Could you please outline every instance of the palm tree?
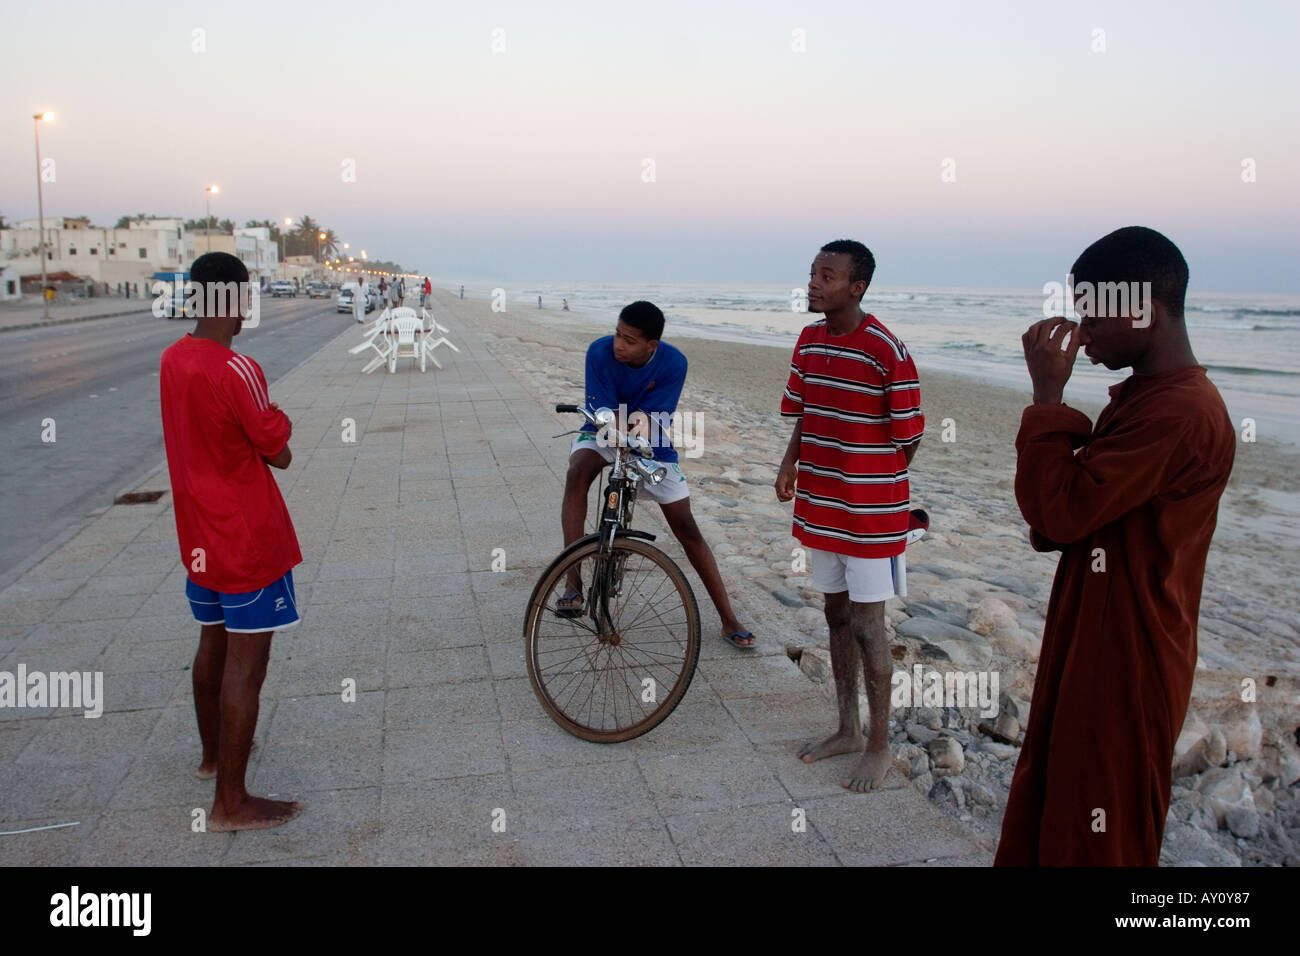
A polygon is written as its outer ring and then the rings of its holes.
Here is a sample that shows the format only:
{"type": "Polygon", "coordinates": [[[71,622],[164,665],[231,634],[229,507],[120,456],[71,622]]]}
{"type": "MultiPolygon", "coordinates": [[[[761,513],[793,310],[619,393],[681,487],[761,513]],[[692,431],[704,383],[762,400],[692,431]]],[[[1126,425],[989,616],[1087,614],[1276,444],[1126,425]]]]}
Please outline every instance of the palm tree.
{"type": "Polygon", "coordinates": [[[324,229],[325,239],[320,241],[323,254],[327,259],[338,254],[341,248],[341,244],[334,230],[330,229],[324,229]]]}
{"type": "Polygon", "coordinates": [[[113,228],[117,229],[127,229],[131,221],[141,221],[159,218],[155,215],[141,212],[133,216],[121,216],[113,228]]]}
{"type": "Polygon", "coordinates": [[[317,237],[319,230],[318,224],[309,215],[305,215],[300,218],[298,226],[294,230],[294,255],[310,255],[315,257],[317,252],[317,237]]]}

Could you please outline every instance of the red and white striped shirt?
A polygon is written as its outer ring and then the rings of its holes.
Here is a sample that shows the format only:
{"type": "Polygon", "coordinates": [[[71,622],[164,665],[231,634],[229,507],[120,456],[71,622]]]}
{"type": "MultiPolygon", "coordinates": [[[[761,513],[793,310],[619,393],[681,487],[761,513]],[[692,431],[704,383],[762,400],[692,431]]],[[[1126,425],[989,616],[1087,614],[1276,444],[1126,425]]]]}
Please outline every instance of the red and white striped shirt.
{"type": "Polygon", "coordinates": [[[925,431],[917,369],[904,344],[869,313],[856,330],[846,336],[828,336],[825,318],[803,328],[793,354],[789,379],[780,407],[783,417],[803,418],[793,522],[793,537],[810,547],[854,557],[889,558],[904,553],[910,510],[910,495],[905,447],[919,441],[925,431]]]}

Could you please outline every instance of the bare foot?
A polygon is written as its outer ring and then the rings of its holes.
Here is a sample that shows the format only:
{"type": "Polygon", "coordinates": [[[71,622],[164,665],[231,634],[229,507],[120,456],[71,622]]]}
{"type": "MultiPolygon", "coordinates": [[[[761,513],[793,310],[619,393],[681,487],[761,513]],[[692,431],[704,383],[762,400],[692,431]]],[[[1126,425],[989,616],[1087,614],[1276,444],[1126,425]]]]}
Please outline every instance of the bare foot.
{"type": "MultiPolygon", "coordinates": [[[[201,780],[206,780],[215,779],[217,775],[217,763],[215,759],[210,760],[203,760],[196,772],[196,777],[201,780]]],[[[258,743],[255,739],[251,744],[250,751],[258,749],[258,743]]]]}
{"type": "Polygon", "coordinates": [[[267,829],[289,822],[303,811],[303,803],[293,801],[281,801],[249,796],[232,814],[219,816],[215,807],[210,817],[208,828],[209,832],[227,832],[245,830],[267,829]]]}
{"type": "Polygon", "coordinates": [[[883,782],[892,764],[892,754],[886,746],[882,750],[865,752],[852,772],[849,780],[843,782],[842,786],[854,792],[864,792],[875,789],[883,782]]]}
{"type": "Polygon", "coordinates": [[[809,743],[798,751],[798,755],[805,763],[811,763],[826,757],[842,754],[859,752],[863,750],[866,743],[865,739],[861,734],[853,735],[844,735],[838,732],[819,743],[809,743]]]}

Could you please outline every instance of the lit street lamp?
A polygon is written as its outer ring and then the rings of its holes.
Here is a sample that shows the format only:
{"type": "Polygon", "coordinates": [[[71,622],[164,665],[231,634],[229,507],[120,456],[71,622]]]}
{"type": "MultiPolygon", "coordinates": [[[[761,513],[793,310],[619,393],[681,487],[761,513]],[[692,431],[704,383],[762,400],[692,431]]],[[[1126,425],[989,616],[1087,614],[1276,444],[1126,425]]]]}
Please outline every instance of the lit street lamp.
{"type": "Polygon", "coordinates": [[[45,111],[34,115],[35,142],[38,189],[38,208],[40,220],[40,239],[39,250],[41,265],[41,294],[44,305],[44,318],[49,319],[49,299],[46,294],[47,280],[45,238],[43,212],[43,192],[41,176],[41,165],[39,145],[39,125],[41,121],[53,121],[54,113],[50,111],[45,111]]]}
{"type": "Polygon", "coordinates": [[[210,251],[210,231],[211,223],[210,200],[211,195],[219,193],[219,187],[216,185],[212,185],[205,188],[205,206],[207,215],[205,222],[206,251],[210,251]]]}

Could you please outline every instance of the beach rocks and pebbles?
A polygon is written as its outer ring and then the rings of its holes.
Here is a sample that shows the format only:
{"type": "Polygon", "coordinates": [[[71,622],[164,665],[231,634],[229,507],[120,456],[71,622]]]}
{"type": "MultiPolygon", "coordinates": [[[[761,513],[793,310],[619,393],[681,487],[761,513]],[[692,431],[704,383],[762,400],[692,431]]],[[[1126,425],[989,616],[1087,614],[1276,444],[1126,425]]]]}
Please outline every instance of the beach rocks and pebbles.
{"type": "MultiPolygon", "coordinates": [[[[909,598],[890,601],[886,611],[895,667],[996,671],[1001,679],[998,714],[991,718],[969,709],[918,707],[894,711],[891,744],[900,768],[916,788],[994,843],[1025,727],[1055,559],[1031,552],[1012,490],[1013,465],[1006,457],[1020,409],[1011,407],[996,425],[996,394],[981,391],[967,404],[990,422],[981,441],[928,446],[913,477],[913,499],[932,513],[930,533],[908,549],[909,598]]],[[[1252,462],[1263,446],[1241,459],[1224,501],[1202,593],[1195,694],[1175,750],[1174,781],[1161,861],[1165,865],[1300,865],[1300,742],[1300,631],[1296,624],[1293,562],[1284,558],[1288,539],[1231,517],[1241,518],[1243,498],[1286,478],[1286,470],[1252,462]],[[1248,675],[1258,684],[1259,698],[1243,700],[1240,683],[1248,675]]],[[[830,698],[834,693],[822,597],[795,558],[800,545],[790,536],[790,505],[776,503],[772,490],[781,446],[766,454],[774,431],[789,433],[774,411],[771,388],[756,389],[752,369],[738,364],[729,346],[712,365],[698,360],[682,400],[707,420],[707,455],[682,463],[692,481],[697,521],[711,544],[738,609],[770,640],[800,638],[799,667],[830,698]]],[[[529,378],[540,401],[553,401],[557,382],[578,389],[587,342],[604,331],[548,329],[545,334],[569,347],[541,350],[516,338],[517,328],[502,320],[497,331],[502,358],[529,378]]],[[[777,397],[784,358],[772,366],[777,397]]]]}

